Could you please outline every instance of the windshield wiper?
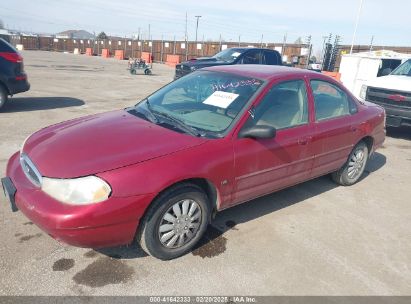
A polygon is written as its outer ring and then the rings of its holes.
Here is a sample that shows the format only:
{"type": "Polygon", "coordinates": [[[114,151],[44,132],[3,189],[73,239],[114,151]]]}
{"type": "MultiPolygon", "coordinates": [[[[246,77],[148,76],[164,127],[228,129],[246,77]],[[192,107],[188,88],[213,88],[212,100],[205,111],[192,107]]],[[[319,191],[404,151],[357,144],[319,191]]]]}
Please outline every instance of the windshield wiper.
{"type": "MultiPolygon", "coordinates": [[[[148,99],[149,98],[147,98],[143,100],[143,101],[146,107],[144,110],[145,110],[145,113],[141,113],[146,117],[152,122],[156,124],[158,123],[158,121],[157,117],[153,114],[153,109],[152,111],[151,105],[148,99]],[[147,114],[149,115],[146,115],[147,114]]],[[[137,107],[136,108],[137,110],[137,107]]]]}
{"type": "Polygon", "coordinates": [[[180,120],[169,114],[162,112],[154,110],[151,110],[154,114],[163,118],[164,118],[174,126],[180,129],[185,132],[194,136],[199,137],[205,135],[197,131],[197,129],[186,124],[180,120]]]}

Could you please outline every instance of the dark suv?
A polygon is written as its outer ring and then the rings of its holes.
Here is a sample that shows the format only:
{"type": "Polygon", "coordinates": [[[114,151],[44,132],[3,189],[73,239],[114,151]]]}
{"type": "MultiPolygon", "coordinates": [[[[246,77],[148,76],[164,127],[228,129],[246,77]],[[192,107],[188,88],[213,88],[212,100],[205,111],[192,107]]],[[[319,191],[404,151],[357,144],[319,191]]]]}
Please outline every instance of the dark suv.
{"type": "Polygon", "coordinates": [[[248,64],[282,65],[282,59],[281,54],[277,51],[268,49],[252,48],[229,48],[218,53],[212,57],[203,57],[187,61],[177,65],[176,64],[175,79],[179,78],[195,70],[205,67],[221,65],[248,64]]]}
{"type": "Polygon", "coordinates": [[[0,109],[4,106],[7,101],[8,95],[13,95],[17,93],[28,91],[30,87],[30,85],[27,80],[27,76],[24,70],[23,60],[22,56],[18,53],[16,49],[2,38],[0,38],[0,109]]]}

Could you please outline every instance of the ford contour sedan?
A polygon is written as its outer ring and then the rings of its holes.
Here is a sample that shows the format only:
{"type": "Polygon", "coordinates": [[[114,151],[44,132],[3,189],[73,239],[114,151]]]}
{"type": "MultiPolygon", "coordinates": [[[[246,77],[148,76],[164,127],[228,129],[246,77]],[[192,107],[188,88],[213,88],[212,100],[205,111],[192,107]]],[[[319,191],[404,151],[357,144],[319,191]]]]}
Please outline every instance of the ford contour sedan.
{"type": "Polygon", "coordinates": [[[371,103],[358,101],[341,84],[326,76],[305,70],[277,66],[235,65],[204,68],[168,84],[134,106],[126,109],[74,119],[42,129],[26,139],[20,150],[9,159],[6,177],[1,181],[12,210],[19,210],[34,223],[55,239],[76,246],[95,248],[128,244],[136,240],[147,253],[164,260],[175,258],[189,252],[203,235],[212,217],[216,212],[273,192],[329,173],[335,182],[346,187],[359,181],[370,156],[385,140],[385,112],[381,107],[371,103]]]}

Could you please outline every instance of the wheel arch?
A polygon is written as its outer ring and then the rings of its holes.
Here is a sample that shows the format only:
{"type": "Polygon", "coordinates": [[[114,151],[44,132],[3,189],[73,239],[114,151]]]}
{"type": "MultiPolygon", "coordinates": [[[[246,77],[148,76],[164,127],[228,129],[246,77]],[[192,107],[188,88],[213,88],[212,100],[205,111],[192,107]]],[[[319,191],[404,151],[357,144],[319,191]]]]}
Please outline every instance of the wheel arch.
{"type": "Polygon", "coordinates": [[[7,95],[11,95],[10,91],[6,84],[1,80],[0,81],[0,87],[3,87],[5,90],[7,95]]]}
{"type": "Polygon", "coordinates": [[[357,144],[362,141],[363,142],[367,145],[369,155],[370,153],[371,155],[374,143],[374,138],[372,136],[368,135],[369,136],[366,136],[362,138],[361,139],[357,144]]]}
{"type": "Polygon", "coordinates": [[[213,217],[218,210],[220,205],[220,198],[218,190],[214,184],[209,180],[205,178],[187,178],[171,184],[167,186],[156,195],[147,206],[143,214],[140,219],[138,226],[137,233],[141,230],[141,224],[147,213],[150,208],[155,200],[171,189],[176,188],[180,186],[187,185],[191,184],[196,186],[203,190],[209,199],[210,209],[211,211],[210,216],[213,217]]]}

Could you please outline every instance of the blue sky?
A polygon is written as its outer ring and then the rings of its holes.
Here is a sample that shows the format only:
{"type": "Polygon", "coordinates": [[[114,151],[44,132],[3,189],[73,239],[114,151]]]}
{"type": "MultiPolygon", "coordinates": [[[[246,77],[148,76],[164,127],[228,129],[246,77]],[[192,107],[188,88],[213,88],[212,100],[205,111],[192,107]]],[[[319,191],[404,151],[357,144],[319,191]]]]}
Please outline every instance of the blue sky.
{"type": "MultiPolygon", "coordinates": [[[[313,0],[309,1],[295,0],[291,1],[261,0],[247,1],[239,0],[235,1],[209,0],[198,1],[158,0],[146,1],[126,0],[122,1],[108,0],[15,0],[11,1],[0,0],[0,18],[8,27],[22,30],[54,33],[69,29],[84,29],[96,33],[103,31],[110,35],[129,36],[137,33],[139,28],[143,35],[148,35],[148,25],[151,24],[151,33],[154,39],[172,40],[175,35],[177,39],[183,39],[185,30],[185,13],[188,12],[188,34],[190,41],[195,39],[195,15],[201,15],[198,33],[199,41],[204,35],[205,40],[218,39],[220,35],[227,41],[238,41],[241,34],[241,41],[259,42],[263,34],[263,42],[281,42],[286,32],[288,42],[294,42],[297,38],[312,35],[315,48],[321,48],[323,37],[330,33],[341,35],[343,44],[350,44],[360,0],[313,0]]],[[[364,0],[356,43],[369,44],[374,35],[374,45],[398,45],[407,46],[411,45],[411,24],[410,19],[411,1],[399,0],[364,0]]]]}

